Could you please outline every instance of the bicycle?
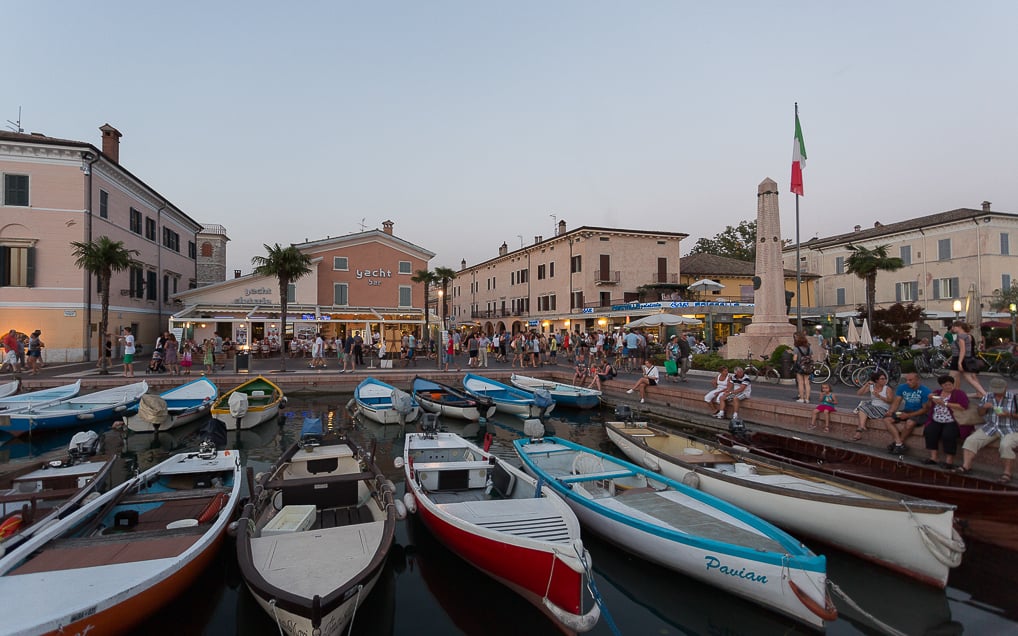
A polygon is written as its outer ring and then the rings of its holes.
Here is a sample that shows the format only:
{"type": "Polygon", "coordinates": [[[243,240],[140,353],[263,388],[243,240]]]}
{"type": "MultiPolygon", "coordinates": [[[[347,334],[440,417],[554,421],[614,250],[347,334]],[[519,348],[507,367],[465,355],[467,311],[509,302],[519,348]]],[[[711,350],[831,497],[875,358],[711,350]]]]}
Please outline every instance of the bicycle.
{"type": "Polygon", "coordinates": [[[826,360],[824,361],[814,363],[813,371],[810,376],[810,382],[814,384],[820,384],[829,383],[832,377],[834,377],[832,369],[826,360]]]}
{"type": "Polygon", "coordinates": [[[995,372],[1005,376],[1013,373],[1015,362],[1010,352],[1006,351],[979,351],[975,356],[984,361],[987,365],[986,372],[995,372]]]}
{"type": "Polygon", "coordinates": [[[889,385],[894,386],[900,381],[901,375],[901,366],[893,353],[876,353],[872,356],[873,364],[864,365],[855,370],[852,376],[852,382],[856,387],[860,387],[875,373],[880,372],[886,374],[889,385]]]}
{"type": "Polygon", "coordinates": [[[760,355],[762,366],[758,367],[756,363],[751,359],[745,361],[743,368],[745,373],[750,379],[751,383],[755,383],[762,374],[764,381],[774,384],[778,384],[781,379],[779,371],[771,365],[767,363],[768,356],[760,355]]]}

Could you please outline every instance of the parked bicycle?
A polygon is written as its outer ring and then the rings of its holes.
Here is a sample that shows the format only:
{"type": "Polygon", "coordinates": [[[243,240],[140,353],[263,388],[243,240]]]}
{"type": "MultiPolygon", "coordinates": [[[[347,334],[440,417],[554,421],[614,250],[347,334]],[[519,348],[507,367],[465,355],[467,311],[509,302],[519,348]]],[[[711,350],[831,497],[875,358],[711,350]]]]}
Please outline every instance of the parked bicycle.
{"type": "Polygon", "coordinates": [[[751,383],[754,383],[762,376],[765,381],[774,384],[779,384],[781,377],[779,371],[768,363],[768,356],[762,355],[759,363],[752,359],[752,353],[749,354],[750,359],[744,362],[743,366],[745,374],[750,377],[751,383]]]}

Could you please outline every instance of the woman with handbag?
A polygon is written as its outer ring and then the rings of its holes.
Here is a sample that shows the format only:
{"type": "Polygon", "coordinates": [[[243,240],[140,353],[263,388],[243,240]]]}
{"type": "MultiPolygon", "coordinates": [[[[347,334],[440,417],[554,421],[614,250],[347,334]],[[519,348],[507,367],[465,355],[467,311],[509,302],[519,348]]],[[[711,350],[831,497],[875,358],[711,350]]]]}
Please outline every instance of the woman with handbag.
{"type": "Polygon", "coordinates": [[[930,413],[924,429],[925,446],[930,457],[922,462],[927,465],[938,465],[938,451],[942,444],[946,461],[940,466],[946,469],[952,469],[960,435],[960,429],[956,415],[967,409],[969,404],[968,397],[963,391],[955,388],[955,379],[949,375],[943,375],[938,378],[939,389],[930,395],[930,413]]]}
{"type": "Polygon", "coordinates": [[[957,388],[961,389],[961,380],[967,381],[976,391],[981,399],[986,395],[986,391],[982,386],[977,376],[978,371],[979,359],[975,357],[974,343],[971,334],[971,326],[963,321],[955,321],[950,329],[954,336],[952,343],[952,356],[949,362],[950,375],[954,378],[957,388]]]}

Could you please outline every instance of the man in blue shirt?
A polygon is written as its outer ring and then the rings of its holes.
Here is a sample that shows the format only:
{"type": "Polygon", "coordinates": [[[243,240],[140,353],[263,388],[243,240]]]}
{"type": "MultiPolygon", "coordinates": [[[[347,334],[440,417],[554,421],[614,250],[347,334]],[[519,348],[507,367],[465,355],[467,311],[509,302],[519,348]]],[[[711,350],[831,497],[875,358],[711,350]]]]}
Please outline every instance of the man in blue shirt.
{"type": "Polygon", "coordinates": [[[885,426],[895,440],[887,450],[893,454],[902,454],[906,452],[905,441],[916,427],[925,424],[925,414],[928,409],[931,390],[920,383],[920,379],[917,373],[906,373],[905,378],[905,383],[898,386],[895,392],[895,396],[888,411],[888,416],[883,419],[885,426]],[[903,424],[900,432],[897,426],[899,422],[903,424]]]}

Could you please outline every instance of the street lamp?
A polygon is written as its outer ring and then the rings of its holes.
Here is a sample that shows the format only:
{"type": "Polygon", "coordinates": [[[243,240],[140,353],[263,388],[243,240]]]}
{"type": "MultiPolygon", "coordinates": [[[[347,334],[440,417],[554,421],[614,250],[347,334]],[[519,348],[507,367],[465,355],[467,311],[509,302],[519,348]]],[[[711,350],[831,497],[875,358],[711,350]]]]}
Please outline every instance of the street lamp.
{"type": "Polygon", "coordinates": [[[953,309],[955,316],[956,321],[959,320],[960,312],[961,312],[962,304],[960,299],[956,299],[953,303],[953,309]]]}
{"type": "Polygon", "coordinates": [[[1013,347],[1016,340],[1016,327],[1015,323],[1016,311],[1018,307],[1015,302],[1010,303],[1009,308],[1011,319],[1011,327],[1012,337],[1011,341],[1013,347]]]}

